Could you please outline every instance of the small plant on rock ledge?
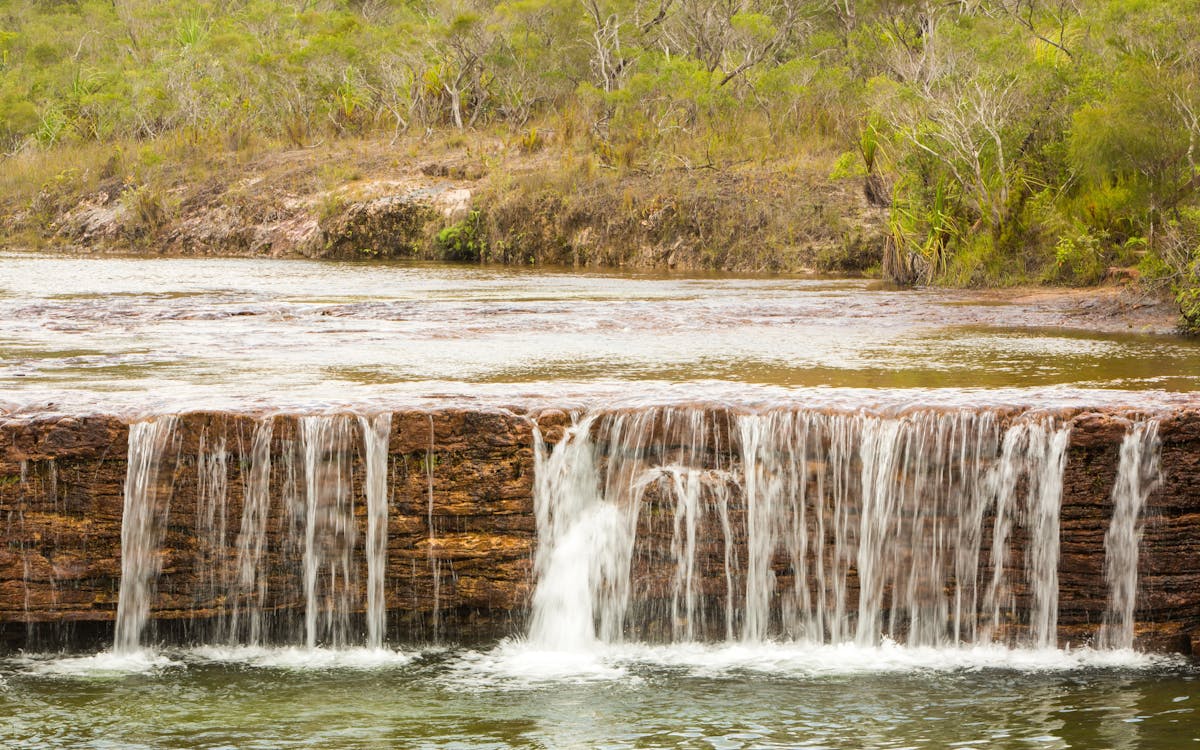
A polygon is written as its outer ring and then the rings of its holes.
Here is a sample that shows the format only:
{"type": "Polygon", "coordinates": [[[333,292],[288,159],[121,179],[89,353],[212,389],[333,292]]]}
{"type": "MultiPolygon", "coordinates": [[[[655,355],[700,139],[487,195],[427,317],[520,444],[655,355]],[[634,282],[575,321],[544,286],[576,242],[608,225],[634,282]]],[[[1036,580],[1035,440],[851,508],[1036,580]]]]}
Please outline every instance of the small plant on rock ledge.
{"type": "Polygon", "coordinates": [[[462,262],[478,262],[482,260],[487,250],[487,244],[483,234],[480,213],[472,210],[462,221],[444,228],[436,236],[436,246],[443,260],[462,262]]]}

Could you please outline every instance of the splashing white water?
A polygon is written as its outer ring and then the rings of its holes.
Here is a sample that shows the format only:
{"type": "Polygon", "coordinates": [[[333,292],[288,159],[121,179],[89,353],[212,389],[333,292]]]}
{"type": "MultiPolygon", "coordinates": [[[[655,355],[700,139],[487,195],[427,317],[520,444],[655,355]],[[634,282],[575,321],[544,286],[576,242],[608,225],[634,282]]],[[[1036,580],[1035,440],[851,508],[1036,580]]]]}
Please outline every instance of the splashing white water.
{"type": "Polygon", "coordinates": [[[240,667],[299,671],[354,670],[384,670],[407,666],[417,657],[419,653],[384,649],[356,648],[330,649],[321,648],[240,646],[205,646],[189,649],[171,649],[164,652],[141,650],[126,654],[103,653],[78,657],[26,655],[17,660],[25,672],[40,675],[87,678],[121,677],[131,674],[153,674],[168,670],[182,670],[198,664],[214,663],[236,665],[240,667]]]}
{"type": "Polygon", "coordinates": [[[701,410],[665,408],[585,416],[550,450],[538,434],[535,501],[539,536],[530,645],[564,651],[620,642],[630,633],[656,633],[678,643],[716,634],[712,614],[724,610],[724,636],[750,645],[781,637],[809,643],[854,643],[867,648],[889,637],[913,646],[1003,643],[1054,646],[1058,593],[1058,519],[1069,430],[1041,417],[1019,420],[1002,432],[989,412],[919,412],[900,417],[783,410],[731,416],[728,426],[701,410]],[[653,600],[666,598],[630,581],[636,551],[639,575],[655,576],[664,513],[671,513],[669,617],[653,600]],[[1009,536],[1021,524],[1029,540],[1022,581],[1031,593],[1028,612],[1020,612],[1011,591],[1009,536]],[[984,521],[992,510],[991,580],[983,598],[978,594],[984,521]],[[722,533],[721,558],[712,539],[697,541],[703,530],[722,533]]]}
{"type": "Polygon", "coordinates": [[[160,486],[160,466],[164,455],[173,444],[177,419],[171,415],[129,425],[128,466],[124,492],[121,538],[121,579],[116,619],[113,652],[121,657],[138,654],[142,634],[149,614],[156,579],[161,567],[160,549],[169,510],[170,488],[160,486]]]}
{"type": "MultiPolygon", "coordinates": [[[[536,464],[534,502],[540,538],[553,541],[539,546],[535,560],[538,585],[534,595],[529,640],[548,650],[567,651],[585,650],[596,641],[597,619],[603,636],[619,637],[628,583],[628,562],[633,536],[627,516],[618,500],[610,499],[600,492],[600,470],[589,434],[594,420],[586,419],[572,427],[549,455],[539,430],[535,435],[536,464]]],[[[614,495],[622,495],[634,490],[626,475],[608,484],[614,495]]],[[[620,433],[620,424],[613,431],[620,433]]]]}
{"type": "Polygon", "coordinates": [[[180,663],[164,655],[145,649],[119,653],[108,651],[88,656],[43,658],[37,657],[26,657],[25,670],[33,674],[67,677],[102,678],[107,677],[121,677],[131,674],[155,673],[170,668],[180,667],[180,663]]]}
{"type": "Polygon", "coordinates": [[[997,670],[1031,673],[1072,672],[1091,669],[1150,670],[1183,664],[1181,657],[1141,654],[1126,650],[1011,648],[995,644],[955,648],[927,646],[904,646],[886,638],[877,645],[864,646],[849,642],[833,644],[786,642],[747,643],[736,641],[718,644],[680,643],[666,645],[638,644],[596,644],[590,649],[573,652],[549,651],[527,641],[509,640],[488,651],[469,651],[458,655],[438,681],[450,688],[487,691],[536,689],[549,684],[574,684],[596,682],[639,683],[641,671],[668,670],[677,676],[722,679],[750,674],[805,680],[854,675],[947,673],[968,671],[997,670]]]}
{"type": "Polygon", "coordinates": [[[1158,421],[1153,419],[1139,422],[1131,426],[1122,440],[1117,476],[1112,493],[1113,511],[1111,522],[1105,536],[1105,576],[1109,589],[1108,604],[1098,639],[1103,648],[1132,649],[1134,637],[1133,629],[1138,577],[1138,553],[1143,530],[1143,511],[1147,498],[1160,483],[1160,443],[1158,437],[1158,421]]]}
{"type": "Polygon", "coordinates": [[[179,654],[177,658],[186,661],[203,661],[234,664],[257,668],[282,669],[298,671],[327,670],[367,670],[390,669],[407,665],[416,658],[416,653],[380,648],[347,648],[331,649],[323,648],[277,647],[273,648],[242,646],[238,647],[203,647],[190,649],[179,654]]]}

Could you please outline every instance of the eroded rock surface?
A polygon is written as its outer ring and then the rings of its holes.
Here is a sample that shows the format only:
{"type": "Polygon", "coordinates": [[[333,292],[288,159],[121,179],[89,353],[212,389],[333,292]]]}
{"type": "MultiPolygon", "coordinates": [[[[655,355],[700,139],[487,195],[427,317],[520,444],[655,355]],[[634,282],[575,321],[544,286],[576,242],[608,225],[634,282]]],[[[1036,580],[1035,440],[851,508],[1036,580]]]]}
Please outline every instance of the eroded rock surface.
{"type": "MultiPolygon", "coordinates": [[[[388,447],[388,551],[385,595],[392,631],[404,638],[426,639],[435,627],[447,638],[497,637],[519,633],[528,614],[537,531],[534,510],[534,423],[549,443],[559,442],[572,417],[553,407],[527,416],[500,409],[449,409],[395,412],[388,447]]],[[[121,525],[129,428],[116,417],[46,415],[0,422],[0,514],[5,542],[0,547],[0,629],[11,643],[22,644],[28,624],[113,620],[121,574],[121,525]]],[[[151,617],[161,623],[195,623],[226,616],[230,603],[214,580],[230,577],[252,463],[251,448],[260,420],[239,414],[197,413],[180,416],[175,447],[162,457],[159,490],[171,499],[151,617]],[[205,527],[200,476],[202,457],[218,443],[225,448],[224,535],[205,527]]],[[[1163,419],[1160,426],[1162,482],[1149,498],[1140,550],[1136,632],[1140,648],[1189,652],[1200,638],[1200,411],[1181,410],[1163,419]]],[[[1062,497],[1058,619],[1060,643],[1089,643],[1103,619],[1108,592],[1104,577],[1104,537],[1110,520],[1120,444],[1129,422],[1123,415],[1083,412],[1065,415],[1073,422],[1062,497]]],[[[297,417],[273,416],[265,610],[298,613],[304,609],[287,503],[304,503],[305,481],[297,417]]],[[[663,556],[671,543],[670,507],[652,491],[646,495],[634,559],[637,606],[668,611],[673,566],[663,556]]],[[[718,592],[724,586],[718,529],[702,529],[698,568],[703,591],[718,592]]],[[[366,527],[362,443],[351,443],[348,454],[360,548],[366,527]]],[[[358,612],[365,602],[366,563],[355,574],[358,612]]],[[[774,561],[781,587],[789,584],[788,562],[782,554],[774,561]]],[[[1023,540],[1017,532],[1011,566],[1020,569],[1023,540]]],[[[734,526],[744,513],[735,498],[730,507],[734,526]]],[[[1013,593],[1018,601],[1029,595],[1018,587],[1013,593]]],[[[725,412],[717,407],[712,422],[718,423],[725,412]]]]}

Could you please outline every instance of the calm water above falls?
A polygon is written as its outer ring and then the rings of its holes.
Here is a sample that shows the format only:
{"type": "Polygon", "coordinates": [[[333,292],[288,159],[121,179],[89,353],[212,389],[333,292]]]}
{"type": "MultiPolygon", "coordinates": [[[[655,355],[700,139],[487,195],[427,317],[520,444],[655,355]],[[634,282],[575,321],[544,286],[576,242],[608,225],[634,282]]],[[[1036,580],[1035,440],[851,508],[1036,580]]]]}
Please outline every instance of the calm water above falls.
{"type": "Polygon", "coordinates": [[[158,260],[67,258],[0,254],[0,406],[53,403],[61,408],[128,407],[144,410],[238,404],[344,404],[445,395],[474,398],[629,393],[628,381],[639,381],[639,393],[687,382],[688,396],[820,387],[883,389],[1049,388],[1193,391],[1200,385],[1200,345],[1171,337],[1118,333],[1092,334],[1071,330],[1073,312],[1062,305],[1012,306],[965,292],[873,292],[864,281],[592,274],[418,265],[365,265],[263,260],[158,260]]]}

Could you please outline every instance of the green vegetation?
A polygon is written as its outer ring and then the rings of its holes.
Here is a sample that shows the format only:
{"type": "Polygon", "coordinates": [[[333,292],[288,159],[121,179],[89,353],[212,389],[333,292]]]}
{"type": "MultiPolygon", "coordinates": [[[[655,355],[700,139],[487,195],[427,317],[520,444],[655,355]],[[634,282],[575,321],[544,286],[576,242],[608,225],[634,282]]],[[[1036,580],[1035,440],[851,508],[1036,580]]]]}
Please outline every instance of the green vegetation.
{"type": "Polygon", "coordinates": [[[479,262],[486,252],[486,245],[480,227],[480,215],[478,211],[472,211],[465,219],[442,229],[436,237],[436,243],[445,260],[459,262],[479,262]]]}
{"type": "MultiPolygon", "coordinates": [[[[1200,323],[1200,14],[1192,0],[985,0],[945,3],[892,0],[424,0],[225,0],[194,3],[175,0],[0,0],[0,194],[36,219],[61,212],[63,196],[116,180],[131,237],[152,233],[175,209],[160,180],[164,161],[218,163],[246,154],[351,139],[402,142],[432,137],[451,144],[457,131],[487,135],[549,174],[534,198],[553,202],[552,188],[582,192],[615,176],[649,180],[672,174],[792,172],[820,164],[830,179],[860,184],[868,200],[888,214],[885,246],[875,255],[884,273],[901,282],[991,284],[1030,282],[1095,284],[1115,265],[1138,265],[1144,279],[1172,288],[1191,326],[1200,323]]],[[[446,230],[436,241],[448,256],[526,261],[530,253],[483,237],[505,221],[502,209],[446,230]]],[[[679,196],[675,210],[701,209],[713,196],[679,196]]]]}

